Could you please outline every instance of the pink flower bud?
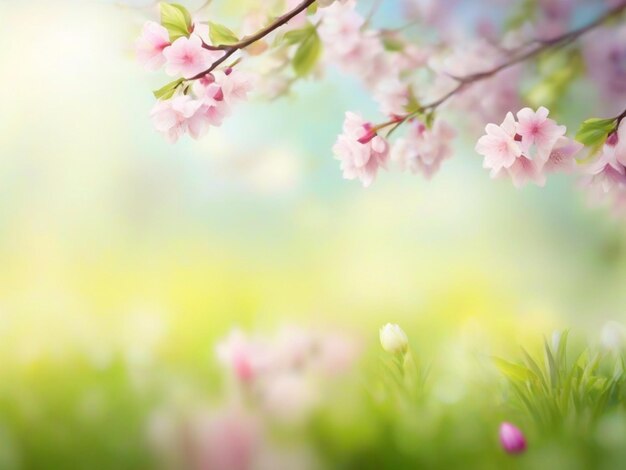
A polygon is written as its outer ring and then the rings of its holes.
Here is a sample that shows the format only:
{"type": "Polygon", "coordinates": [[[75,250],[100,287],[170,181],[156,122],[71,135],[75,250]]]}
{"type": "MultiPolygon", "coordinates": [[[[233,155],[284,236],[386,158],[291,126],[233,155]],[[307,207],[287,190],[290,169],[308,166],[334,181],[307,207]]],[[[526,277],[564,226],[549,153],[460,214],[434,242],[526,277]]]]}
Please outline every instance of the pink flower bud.
{"type": "Polygon", "coordinates": [[[499,434],[500,441],[503,448],[508,454],[519,454],[524,452],[527,447],[527,442],[521,430],[512,424],[507,422],[503,422],[500,427],[499,434]]]}
{"type": "Polygon", "coordinates": [[[220,88],[215,94],[213,98],[217,101],[219,102],[224,100],[224,94],[222,88],[220,88]]]}
{"type": "Polygon", "coordinates": [[[373,127],[370,123],[366,123],[362,126],[366,133],[360,138],[359,137],[358,142],[362,144],[366,144],[372,141],[374,139],[373,138],[377,136],[377,134],[373,127]]]}

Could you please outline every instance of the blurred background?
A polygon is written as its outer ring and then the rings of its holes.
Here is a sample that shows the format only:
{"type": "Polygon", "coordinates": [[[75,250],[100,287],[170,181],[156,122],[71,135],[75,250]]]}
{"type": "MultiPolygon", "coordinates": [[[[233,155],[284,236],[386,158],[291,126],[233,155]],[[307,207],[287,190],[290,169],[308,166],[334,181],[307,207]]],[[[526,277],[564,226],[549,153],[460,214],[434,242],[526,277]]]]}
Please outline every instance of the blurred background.
{"type": "MultiPolygon", "coordinates": [[[[378,328],[385,322],[400,322],[419,352],[441,363],[434,389],[443,402],[461,400],[463,376],[473,358],[512,354],[523,341],[539,344],[541,337],[568,326],[581,337],[598,343],[605,322],[625,320],[626,236],[623,225],[601,210],[589,208],[570,179],[557,180],[544,189],[515,190],[509,182],[490,181],[469,138],[457,139],[455,156],[430,183],[410,175],[382,174],[370,190],[343,179],[330,150],[348,109],[376,116],[375,106],[356,81],[331,71],[324,80],[298,83],[295,94],[272,103],[254,100],[199,142],[187,139],[170,146],[153,130],[148,114],[154,102],[151,93],[165,77],[146,73],[133,60],[132,45],[144,21],[154,15],[152,8],[134,8],[112,2],[1,0],[0,9],[0,188],[0,468],[74,468],[145,468],[152,466],[148,423],[154,411],[170,404],[210,401],[224,386],[215,357],[215,343],[235,328],[269,334],[287,324],[356,336],[366,356],[378,354],[378,328]]],[[[241,12],[239,2],[215,2],[214,12],[225,17],[241,12]]],[[[400,12],[390,0],[377,21],[393,25],[400,12]]]]}

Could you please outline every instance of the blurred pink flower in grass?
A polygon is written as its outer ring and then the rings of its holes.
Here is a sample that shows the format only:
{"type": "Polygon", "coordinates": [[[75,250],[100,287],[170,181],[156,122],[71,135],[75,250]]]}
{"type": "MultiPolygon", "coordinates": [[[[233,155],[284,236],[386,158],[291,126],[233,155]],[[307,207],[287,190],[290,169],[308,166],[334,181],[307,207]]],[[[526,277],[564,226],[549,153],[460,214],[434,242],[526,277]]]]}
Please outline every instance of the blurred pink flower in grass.
{"type": "Polygon", "coordinates": [[[499,437],[502,448],[509,454],[519,454],[524,452],[527,448],[527,442],[525,437],[521,430],[509,422],[503,422],[500,427],[499,432],[499,437]]]}

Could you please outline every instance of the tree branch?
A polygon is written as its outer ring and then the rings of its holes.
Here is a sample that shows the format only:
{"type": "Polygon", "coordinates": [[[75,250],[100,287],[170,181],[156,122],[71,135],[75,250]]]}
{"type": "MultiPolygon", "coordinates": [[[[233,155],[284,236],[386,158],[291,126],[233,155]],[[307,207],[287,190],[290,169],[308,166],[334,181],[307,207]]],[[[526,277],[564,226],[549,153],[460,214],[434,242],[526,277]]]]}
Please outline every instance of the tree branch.
{"type": "Polygon", "coordinates": [[[516,56],[509,60],[489,70],[461,77],[451,77],[458,82],[457,86],[445,95],[438,99],[426,105],[422,106],[417,110],[383,125],[383,127],[394,125],[398,126],[415,116],[425,111],[432,111],[472,84],[489,78],[506,69],[530,59],[548,50],[568,45],[613,17],[618,15],[626,10],[626,1],[623,1],[620,5],[608,11],[587,25],[551,39],[538,42],[537,46],[516,56]]]}
{"type": "Polygon", "coordinates": [[[262,39],[277,29],[283,26],[295,17],[304,11],[318,0],[303,0],[297,7],[278,18],[269,25],[252,35],[248,36],[233,44],[229,45],[205,46],[209,49],[214,50],[223,50],[226,54],[216,61],[206,70],[188,80],[197,80],[209,74],[224,62],[236,52],[249,46],[262,39]]]}

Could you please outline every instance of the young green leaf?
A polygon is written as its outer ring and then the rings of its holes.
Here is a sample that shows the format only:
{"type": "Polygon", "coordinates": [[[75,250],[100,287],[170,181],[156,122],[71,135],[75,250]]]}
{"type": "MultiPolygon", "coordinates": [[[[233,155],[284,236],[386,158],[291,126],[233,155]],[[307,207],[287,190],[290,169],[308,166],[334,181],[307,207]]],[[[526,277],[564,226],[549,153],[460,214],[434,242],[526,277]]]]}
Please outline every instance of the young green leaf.
{"type": "Polygon", "coordinates": [[[421,109],[421,105],[417,98],[415,94],[412,86],[410,86],[409,89],[409,93],[407,105],[405,107],[405,111],[409,114],[417,113],[421,109]]]}
{"type": "Polygon", "coordinates": [[[382,35],[382,43],[385,50],[389,52],[401,52],[404,48],[404,43],[397,38],[391,35],[382,35]]]}
{"type": "Polygon", "coordinates": [[[575,137],[578,142],[590,147],[602,144],[610,133],[614,131],[616,126],[616,120],[612,118],[608,119],[591,118],[583,122],[575,137]]]}
{"type": "Polygon", "coordinates": [[[210,30],[209,32],[211,43],[216,46],[221,45],[231,45],[237,43],[239,40],[235,34],[235,33],[225,26],[217,23],[209,22],[209,26],[210,30]]]}
{"type": "Polygon", "coordinates": [[[315,28],[310,24],[302,28],[289,31],[285,33],[282,39],[285,43],[289,45],[293,45],[298,44],[302,42],[310,36],[315,33],[315,28]]]}
{"type": "Polygon", "coordinates": [[[299,46],[294,57],[292,64],[294,70],[298,76],[304,76],[309,74],[314,68],[322,52],[322,45],[319,37],[316,31],[313,31],[311,35],[304,40],[299,46]]]}
{"type": "Polygon", "coordinates": [[[181,5],[162,2],[160,4],[161,22],[162,26],[166,28],[172,42],[181,37],[188,37],[192,28],[192,19],[190,14],[186,8],[181,5]]]}
{"type": "Polygon", "coordinates": [[[184,82],[183,78],[176,80],[167,84],[161,88],[153,92],[155,97],[160,100],[165,100],[169,99],[173,96],[177,88],[184,82]]]}

